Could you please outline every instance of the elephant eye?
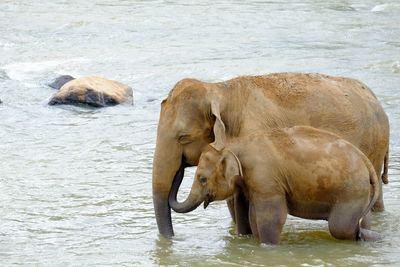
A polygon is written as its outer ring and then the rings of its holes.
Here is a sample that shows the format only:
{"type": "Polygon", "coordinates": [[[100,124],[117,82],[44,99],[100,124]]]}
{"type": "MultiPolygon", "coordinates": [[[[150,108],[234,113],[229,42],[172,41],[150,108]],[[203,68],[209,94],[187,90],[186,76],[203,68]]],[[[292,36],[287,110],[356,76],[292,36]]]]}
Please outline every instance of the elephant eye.
{"type": "Polygon", "coordinates": [[[178,137],[178,142],[181,144],[186,144],[191,142],[190,135],[182,135],[178,137]]]}
{"type": "Polygon", "coordinates": [[[207,178],[202,176],[199,177],[199,181],[201,184],[205,184],[207,182],[207,178]]]}

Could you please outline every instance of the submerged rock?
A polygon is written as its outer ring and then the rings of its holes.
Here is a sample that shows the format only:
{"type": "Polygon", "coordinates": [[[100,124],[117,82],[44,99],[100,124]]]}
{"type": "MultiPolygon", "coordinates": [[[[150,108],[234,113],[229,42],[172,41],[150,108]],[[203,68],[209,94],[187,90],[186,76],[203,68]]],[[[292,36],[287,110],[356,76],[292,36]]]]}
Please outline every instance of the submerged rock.
{"type": "Polygon", "coordinates": [[[75,78],[69,75],[62,75],[54,79],[50,84],[49,82],[48,86],[58,90],[66,83],[70,81],[75,79],[75,78]]]}
{"type": "Polygon", "coordinates": [[[50,105],[71,104],[75,105],[78,104],[84,104],[96,107],[100,107],[111,106],[124,103],[133,105],[133,95],[132,88],[119,82],[95,76],[85,76],[70,81],[64,84],[54,96],[50,100],[48,104],[50,105]]]}
{"type": "Polygon", "coordinates": [[[7,74],[6,71],[5,71],[1,69],[0,70],[0,79],[3,80],[9,80],[10,79],[7,74]]]}
{"type": "Polygon", "coordinates": [[[0,100],[0,104],[2,104],[1,98],[0,100]]]}

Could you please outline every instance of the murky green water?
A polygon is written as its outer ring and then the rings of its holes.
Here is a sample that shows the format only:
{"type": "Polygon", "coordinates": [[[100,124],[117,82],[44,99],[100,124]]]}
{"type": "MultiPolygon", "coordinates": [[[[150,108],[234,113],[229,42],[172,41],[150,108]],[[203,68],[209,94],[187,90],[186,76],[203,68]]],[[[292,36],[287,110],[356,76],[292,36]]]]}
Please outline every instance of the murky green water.
{"type": "MultiPolygon", "coordinates": [[[[400,1],[394,1],[238,1],[176,1],[0,1],[0,99],[4,102],[0,108],[0,265],[57,266],[137,266],[160,265],[193,266],[393,266],[400,265],[400,125],[400,1]],[[236,236],[225,203],[212,203],[207,210],[199,209],[189,214],[172,214],[176,237],[170,241],[159,236],[154,216],[151,192],[151,172],[160,102],[179,79],[190,77],[211,81],[219,81],[246,74],[262,74],[282,71],[317,72],[360,79],[372,88],[382,103],[391,121],[390,184],[384,187],[386,211],[373,216],[373,230],[385,236],[381,242],[361,243],[338,241],[330,236],[325,222],[289,218],[284,229],[282,244],[276,247],[260,245],[254,238],[236,236]],[[50,107],[45,104],[55,92],[45,84],[59,74],[96,75],[124,82],[134,88],[135,106],[119,106],[101,109],[90,109],[79,107],[50,107]]],[[[187,172],[182,195],[188,192],[194,169],[187,172]]]]}

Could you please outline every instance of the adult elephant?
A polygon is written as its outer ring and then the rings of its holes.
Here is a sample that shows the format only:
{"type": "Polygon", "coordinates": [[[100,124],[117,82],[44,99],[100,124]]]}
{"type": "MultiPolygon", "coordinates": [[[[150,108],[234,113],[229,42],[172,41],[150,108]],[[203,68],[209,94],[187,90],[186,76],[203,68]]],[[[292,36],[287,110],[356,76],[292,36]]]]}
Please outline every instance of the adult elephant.
{"type": "MultiPolygon", "coordinates": [[[[258,130],[299,125],[307,125],[333,132],[358,147],[371,161],[379,176],[385,159],[385,166],[382,179],[387,184],[387,170],[389,135],[389,125],[387,116],[373,92],[364,84],[354,79],[328,76],[320,74],[277,73],[263,76],[244,76],[218,83],[207,83],[192,79],[186,79],[179,81],[170,92],[166,100],[162,101],[155,153],[154,153],[152,182],[154,207],[159,232],[166,237],[174,236],[168,199],[172,183],[176,179],[182,180],[185,166],[196,166],[203,148],[208,144],[219,138],[239,138],[258,130]],[[218,128],[213,125],[217,123],[221,123],[218,128]]],[[[244,198],[238,196],[234,203],[241,203],[233,208],[233,201],[228,202],[232,216],[241,225],[248,225],[248,207],[244,198]]],[[[380,197],[375,206],[375,210],[384,210],[381,187],[380,197]]],[[[245,227],[238,233],[249,233],[249,227],[245,227]]]]}

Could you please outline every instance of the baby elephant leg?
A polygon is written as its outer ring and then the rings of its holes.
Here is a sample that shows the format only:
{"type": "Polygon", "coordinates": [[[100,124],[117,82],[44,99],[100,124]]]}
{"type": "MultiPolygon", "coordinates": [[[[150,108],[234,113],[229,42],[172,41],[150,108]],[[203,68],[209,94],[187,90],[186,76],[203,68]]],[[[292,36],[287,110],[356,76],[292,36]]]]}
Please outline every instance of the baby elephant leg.
{"type": "Polygon", "coordinates": [[[365,229],[368,229],[368,231],[371,227],[371,222],[370,224],[371,218],[371,211],[370,211],[362,218],[361,223],[361,227],[365,229]]]}
{"type": "Polygon", "coordinates": [[[359,235],[359,239],[365,241],[374,241],[381,240],[382,238],[379,234],[375,232],[370,230],[371,224],[370,222],[371,218],[371,213],[370,211],[362,218],[360,227],[361,226],[359,235]]]}
{"type": "Polygon", "coordinates": [[[377,241],[382,240],[382,236],[377,233],[373,231],[361,228],[360,231],[360,239],[364,241],[377,241]]]}
{"type": "Polygon", "coordinates": [[[280,242],[280,235],[287,216],[287,210],[286,201],[284,197],[278,195],[274,195],[274,196],[266,198],[258,198],[256,197],[254,202],[256,222],[259,238],[262,243],[279,244],[280,242]]]}
{"type": "Polygon", "coordinates": [[[257,238],[258,239],[260,239],[258,232],[257,226],[256,219],[255,207],[253,203],[250,202],[249,205],[249,221],[251,229],[253,236],[257,238]]]}
{"type": "Polygon", "coordinates": [[[360,218],[363,212],[367,205],[364,199],[359,201],[355,201],[351,203],[345,204],[339,204],[333,208],[328,221],[329,228],[330,232],[334,237],[338,239],[351,240],[375,240],[373,232],[366,229],[360,228],[360,218]]]}
{"type": "Polygon", "coordinates": [[[236,224],[237,232],[240,235],[247,235],[252,233],[251,228],[249,222],[249,203],[244,194],[240,192],[234,195],[235,220],[236,224]]]}

